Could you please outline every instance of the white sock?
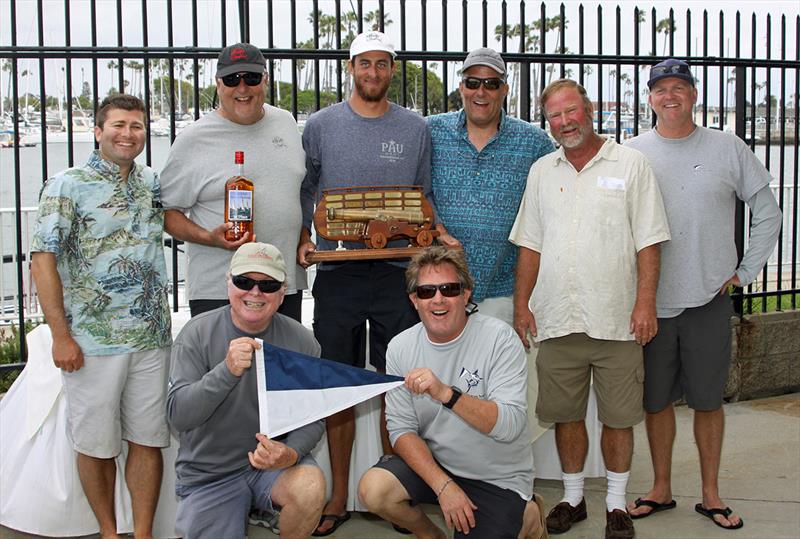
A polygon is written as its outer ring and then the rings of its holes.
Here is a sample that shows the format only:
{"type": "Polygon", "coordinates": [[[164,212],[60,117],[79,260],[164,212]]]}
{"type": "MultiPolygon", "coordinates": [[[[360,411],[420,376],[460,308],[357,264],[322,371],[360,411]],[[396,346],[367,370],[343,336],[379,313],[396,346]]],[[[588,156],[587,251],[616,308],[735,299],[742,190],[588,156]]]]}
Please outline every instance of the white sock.
{"type": "Polygon", "coordinates": [[[607,482],[607,492],[606,499],[607,511],[610,512],[615,509],[626,510],[626,489],[628,480],[630,475],[630,471],[623,473],[617,473],[606,470],[607,482]]]}
{"type": "Polygon", "coordinates": [[[580,503],[584,496],[584,485],[585,475],[583,469],[577,473],[569,474],[562,472],[562,479],[564,487],[564,495],[561,501],[566,501],[573,507],[577,507],[580,503]]]}

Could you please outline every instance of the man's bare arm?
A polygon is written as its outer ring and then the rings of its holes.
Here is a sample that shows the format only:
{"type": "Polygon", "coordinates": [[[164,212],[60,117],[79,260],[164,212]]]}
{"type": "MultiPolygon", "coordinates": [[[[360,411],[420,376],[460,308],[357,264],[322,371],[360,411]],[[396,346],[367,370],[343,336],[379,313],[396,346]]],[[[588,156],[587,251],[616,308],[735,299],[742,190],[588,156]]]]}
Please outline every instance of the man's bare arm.
{"type": "Polygon", "coordinates": [[[527,337],[528,331],[533,336],[538,335],[534,316],[529,307],[529,301],[538,278],[541,255],[539,252],[523,247],[519,247],[519,253],[517,263],[513,301],[514,307],[514,328],[526,349],[530,347],[527,337]]]}
{"type": "Polygon", "coordinates": [[[57,262],[55,253],[41,252],[32,253],[31,270],[37,289],[38,298],[53,338],[53,345],[52,349],[54,364],[59,368],[68,372],[72,372],[81,368],[84,362],[82,350],[72,336],[64,308],[63,291],[63,285],[57,270],[57,262]]]}
{"type": "Polygon", "coordinates": [[[216,247],[230,250],[234,250],[243,244],[250,241],[255,241],[255,236],[251,239],[247,232],[240,240],[232,242],[225,239],[225,232],[234,225],[231,223],[223,223],[212,230],[208,230],[198,225],[192,221],[181,211],[172,209],[165,210],[164,223],[165,230],[174,237],[180,240],[212,247],[216,247]]]}
{"type": "Polygon", "coordinates": [[[630,332],[634,334],[636,342],[642,345],[646,344],[657,334],[656,301],[656,295],[660,270],[660,244],[654,244],[640,250],[637,254],[637,290],[636,299],[630,321],[630,332]]]}

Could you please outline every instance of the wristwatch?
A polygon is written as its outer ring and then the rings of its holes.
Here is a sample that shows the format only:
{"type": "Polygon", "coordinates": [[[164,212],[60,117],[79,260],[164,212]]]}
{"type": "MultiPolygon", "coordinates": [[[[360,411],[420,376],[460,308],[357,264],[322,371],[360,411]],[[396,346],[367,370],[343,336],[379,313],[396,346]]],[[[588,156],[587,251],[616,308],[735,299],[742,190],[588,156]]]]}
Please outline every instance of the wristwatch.
{"type": "Polygon", "coordinates": [[[447,409],[452,409],[461,396],[462,392],[459,388],[455,386],[451,386],[452,396],[449,401],[443,404],[447,409]]]}

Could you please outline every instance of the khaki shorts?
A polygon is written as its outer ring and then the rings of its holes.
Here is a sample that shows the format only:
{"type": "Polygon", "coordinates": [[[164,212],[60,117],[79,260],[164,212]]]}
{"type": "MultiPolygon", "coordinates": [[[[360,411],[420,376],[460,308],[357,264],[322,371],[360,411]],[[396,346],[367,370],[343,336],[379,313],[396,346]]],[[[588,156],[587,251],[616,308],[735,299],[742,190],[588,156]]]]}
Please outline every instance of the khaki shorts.
{"type": "Polygon", "coordinates": [[[170,347],[146,351],[108,356],[84,356],[84,367],[71,373],[61,371],[67,404],[68,424],[67,431],[75,451],[95,458],[115,458],[121,451],[123,439],[147,447],[169,447],[169,433],[166,421],[166,392],[169,367],[170,347]]]}
{"type": "Polygon", "coordinates": [[[594,339],[583,333],[575,333],[563,337],[548,339],[541,342],[537,362],[539,389],[536,411],[540,421],[559,423],[577,422],[585,419],[590,383],[592,379],[597,398],[599,420],[605,425],[614,428],[627,428],[641,422],[644,416],[643,403],[643,390],[644,372],[642,347],[633,341],[614,341],[594,339]]]}

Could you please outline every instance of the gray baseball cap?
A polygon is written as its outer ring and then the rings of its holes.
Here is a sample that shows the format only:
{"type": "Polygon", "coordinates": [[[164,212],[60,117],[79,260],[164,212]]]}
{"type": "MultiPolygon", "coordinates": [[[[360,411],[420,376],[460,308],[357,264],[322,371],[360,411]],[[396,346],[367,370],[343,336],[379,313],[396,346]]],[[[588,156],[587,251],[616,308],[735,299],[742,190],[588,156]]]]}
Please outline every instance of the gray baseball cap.
{"type": "Polygon", "coordinates": [[[489,48],[479,48],[470,52],[464,62],[461,72],[462,74],[468,69],[475,66],[485,66],[494,70],[501,75],[505,75],[506,71],[505,63],[498,52],[489,48]]]}

